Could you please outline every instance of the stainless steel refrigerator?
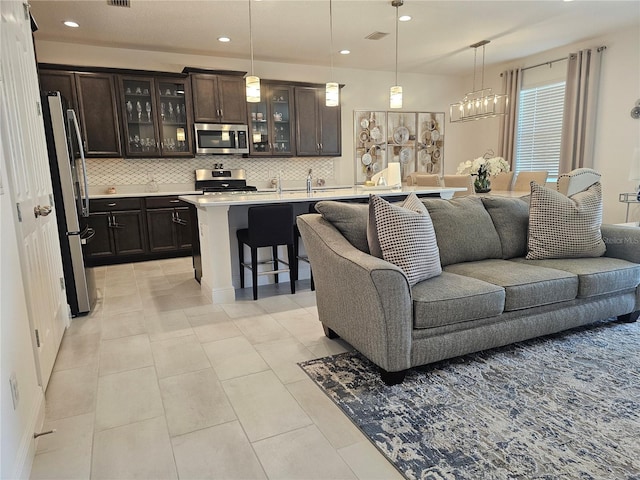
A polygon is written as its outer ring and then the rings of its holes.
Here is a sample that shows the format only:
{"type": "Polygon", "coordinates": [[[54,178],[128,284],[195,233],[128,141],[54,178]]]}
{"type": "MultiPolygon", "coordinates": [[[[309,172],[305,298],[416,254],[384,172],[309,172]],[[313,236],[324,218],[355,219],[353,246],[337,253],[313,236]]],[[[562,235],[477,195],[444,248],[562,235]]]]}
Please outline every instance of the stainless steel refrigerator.
{"type": "Polygon", "coordinates": [[[93,269],[85,267],[83,252],[83,245],[90,241],[95,232],[88,226],[89,204],[86,165],[78,121],[74,110],[67,108],[67,103],[59,92],[42,92],[43,115],[54,198],[54,208],[57,218],[67,299],[72,316],[87,314],[95,304],[96,290],[93,269]]]}

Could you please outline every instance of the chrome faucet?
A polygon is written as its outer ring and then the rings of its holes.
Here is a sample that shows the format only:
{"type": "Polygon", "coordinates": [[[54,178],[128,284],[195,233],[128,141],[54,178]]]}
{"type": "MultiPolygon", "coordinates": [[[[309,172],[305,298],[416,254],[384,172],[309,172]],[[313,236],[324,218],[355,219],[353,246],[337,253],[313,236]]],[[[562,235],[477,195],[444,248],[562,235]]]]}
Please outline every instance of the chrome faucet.
{"type": "Polygon", "coordinates": [[[311,193],[312,189],[312,170],[310,167],[306,180],[306,191],[307,193],[311,193]]]}

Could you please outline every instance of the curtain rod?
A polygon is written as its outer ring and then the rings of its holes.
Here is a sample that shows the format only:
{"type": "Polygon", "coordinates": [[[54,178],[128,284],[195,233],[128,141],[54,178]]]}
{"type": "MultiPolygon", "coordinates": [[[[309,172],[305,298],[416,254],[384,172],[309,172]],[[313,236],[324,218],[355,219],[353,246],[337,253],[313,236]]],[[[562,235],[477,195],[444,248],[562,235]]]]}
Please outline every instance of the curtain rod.
{"type": "Polygon", "coordinates": [[[536,68],[547,65],[550,66],[554,63],[556,63],[560,61],[567,60],[568,57],[563,57],[557,59],[545,62],[535,65],[523,68],[520,70],[525,71],[531,69],[536,68]]]}

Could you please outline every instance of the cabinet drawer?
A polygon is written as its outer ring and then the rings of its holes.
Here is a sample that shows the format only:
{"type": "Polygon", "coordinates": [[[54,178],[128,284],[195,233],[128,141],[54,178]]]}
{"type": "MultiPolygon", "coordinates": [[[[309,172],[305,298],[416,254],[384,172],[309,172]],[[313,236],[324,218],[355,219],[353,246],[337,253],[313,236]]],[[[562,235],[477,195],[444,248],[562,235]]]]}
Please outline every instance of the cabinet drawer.
{"type": "Polygon", "coordinates": [[[145,201],[147,209],[160,208],[183,207],[188,206],[184,201],[179,200],[177,196],[167,196],[163,197],[146,197],[145,201]]]}
{"type": "Polygon", "coordinates": [[[111,199],[90,199],[90,211],[97,212],[120,210],[137,210],[141,209],[141,198],[115,198],[111,199]]]}

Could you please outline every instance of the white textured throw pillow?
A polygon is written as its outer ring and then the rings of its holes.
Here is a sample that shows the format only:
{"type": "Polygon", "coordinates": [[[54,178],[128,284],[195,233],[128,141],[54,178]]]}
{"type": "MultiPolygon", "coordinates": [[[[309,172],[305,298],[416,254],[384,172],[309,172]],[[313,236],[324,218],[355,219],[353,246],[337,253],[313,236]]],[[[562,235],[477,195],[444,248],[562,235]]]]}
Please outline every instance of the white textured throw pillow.
{"type": "Polygon", "coordinates": [[[394,205],[375,195],[370,196],[370,221],[373,216],[374,224],[367,232],[371,252],[379,250],[381,258],[400,267],[406,275],[411,286],[423,280],[440,275],[442,271],[436,238],[431,219],[426,208],[416,195],[411,193],[401,206],[394,205]]]}
{"type": "Polygon", "coordinates": [[[584,257],[598,257],[604,255],[606,248],[601,234],[602,212],[602,191],[600,183],[596,183],[587,189],[569,197],[531,181],[531,194],[529,220],[529,230],[527,259],[569,258],[584,257]]]}

